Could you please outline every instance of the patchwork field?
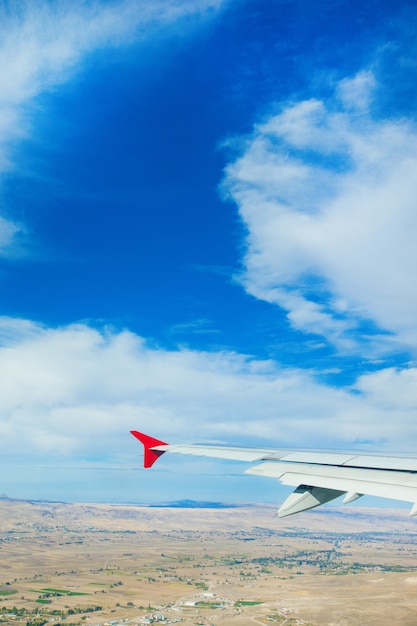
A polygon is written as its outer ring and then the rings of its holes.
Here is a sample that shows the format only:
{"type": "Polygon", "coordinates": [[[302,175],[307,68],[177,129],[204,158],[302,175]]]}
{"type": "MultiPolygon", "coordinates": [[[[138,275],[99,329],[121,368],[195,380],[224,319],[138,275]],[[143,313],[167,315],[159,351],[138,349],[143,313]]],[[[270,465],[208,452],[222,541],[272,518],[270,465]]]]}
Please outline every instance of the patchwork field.
{"type": "Polygon", "coordinates": [[[239,624],[360,625],[375,626],[391,624],[414,626],[417,622],[417,521],[408,519],[406,511],[368,510],[355,508],[319,510],[283,520],[274,517],[275,507],[261,506],[212,509],[151,508],[147,507],[23,502],[10,500],[0,500],[0,623],[122,624],[171,623],[235,626],[239,624]]]}

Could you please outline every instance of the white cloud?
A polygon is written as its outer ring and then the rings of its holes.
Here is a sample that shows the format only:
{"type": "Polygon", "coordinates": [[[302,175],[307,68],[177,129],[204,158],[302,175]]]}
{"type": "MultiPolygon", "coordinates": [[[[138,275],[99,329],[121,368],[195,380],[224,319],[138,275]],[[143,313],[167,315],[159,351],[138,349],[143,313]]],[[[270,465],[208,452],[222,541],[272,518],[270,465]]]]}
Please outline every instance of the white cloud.
{"type": "Polygon", "coordinates": [[[354,389],[355,393],[329,387],[317,381],[313,374],[296,369],[282,370],[274,362],[254,360],[231,352],[214,353],[180,350],[174,352],[152,348],[141,338],[129,332],[98,331],[85,325],[75,325],[51,330],[27,321],[4,318],[0,320],[0,335],[4,338],[0,352],[0,450],[2,454],[23,455],[26,459],[46,457],[48,464],[61,460],[103,458],[115,459],[139,454],[141,450],[130,441],[129,430],[135,428],[172,442],[211,440],[220,438],[231,443],[268,441],[270,446],[333,447],[352,447],[359,440],[388,441],[391,447],[406,448],[417,435],[415,419],[417,370],[412,368],[405,372],[390,370],[360,377],[354,389]]]}
{"type": "Polygon", "coordinates": [[[345,79],[341,80],[337,87],[338,96],[346,109],[357,110],[362,110],[366,112],[371,104],[373,93],[376,86],[376,80],[371,71],[362,71],[352,79],[345,79]]]}
{"type": "MultiPolygon", "coordinates": [[[[73,0],[58,0],[51,2],[44,0],[28,0],[17,3],[3,3],[0,7],[0,22],[2,26],[2,35],[0,45],[0,177],[14,168],[13,149],[17,142],[31,133],[33,114],[40,105],[36,100],[41,94],[65,82],[76,72],[89,53],[110,46],[126,45],[138,39],[151,36],[158,27],[175,24],[177,29],[182,18],[201,15],[209,15],[223,5],[225,0],[147,0],[139,2],[132,0],[122,0],[104,3],[95,1],[73,0]]],[[[6,219],[0,219],[0,252],[6,253],[15,233],[20,230],[19,226],[6,219]]],[[[187,21],[187,33],[191,27],[187,21]]]]}
{"type": "Polygon", "coordinates": [[[417,214],[415,200],[417,196],[417,127],[412,120],[374,120],[369,109],[375,80],[371,73],[363,72],[351,80],[345,79],[337,87],[334,99],[328,102],[311,100],[290,105],[255,128],[242,153],[226,170],[224,188],[236,203],[248,231],[242,282],[250,294],[285,308],[292,326],[302,331],[320,333],[344,351],[363,349],[369,355],[401,346],[414,351],[417,344],[417,299],[415,287],[415,269],[417,265],[417,214]],[[382,333],[378,336],[366,337],[361,326],[362,322],[374,324],[382,333]]]}
{"type": "Polygon", "coordinates": [[[14,243],[15,237],[21,230],[17,223],[13,223],[13,221],[4,218],[0,216],[0,254],[5,254],[14,243]]]}

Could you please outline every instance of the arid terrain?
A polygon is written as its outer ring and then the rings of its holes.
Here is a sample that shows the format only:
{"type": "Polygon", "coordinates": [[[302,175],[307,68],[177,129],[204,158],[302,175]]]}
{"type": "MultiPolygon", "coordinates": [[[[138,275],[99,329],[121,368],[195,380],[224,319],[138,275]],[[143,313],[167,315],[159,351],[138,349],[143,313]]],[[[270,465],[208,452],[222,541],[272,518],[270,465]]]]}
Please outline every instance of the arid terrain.
{"type": "Polygon", "coordinates": [[[37,624],[62,622],[66,624],[209,624],[230,626],[248,624],[324,625],[413,626],[417,623],[417,520],[408,518],[407,511],[351,508],[327,508],[280,520],[275,515],[275,506],[262,505],[227,508],[170,508],[30,502],[2,499],[0,505],[0,624],[37,624]]]}

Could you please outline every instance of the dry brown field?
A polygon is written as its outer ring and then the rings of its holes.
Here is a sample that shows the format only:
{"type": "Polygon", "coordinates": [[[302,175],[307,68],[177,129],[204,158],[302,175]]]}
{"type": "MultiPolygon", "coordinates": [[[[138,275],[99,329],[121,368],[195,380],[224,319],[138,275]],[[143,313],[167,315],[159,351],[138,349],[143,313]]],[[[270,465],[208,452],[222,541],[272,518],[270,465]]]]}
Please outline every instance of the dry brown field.
{"type": "Polygon", "coordinates": [[[280,520],[275,515],[275,506],[263,505],[210,509],[155,508],[135,506],[39,503],[0,499],[0,623],[11,624],[144,624],[263,625],[383,626],[390,625],[415,626],[417,622],[417,521],[407,517],[407,511],[349,508],[327,508],[280,520]]]}

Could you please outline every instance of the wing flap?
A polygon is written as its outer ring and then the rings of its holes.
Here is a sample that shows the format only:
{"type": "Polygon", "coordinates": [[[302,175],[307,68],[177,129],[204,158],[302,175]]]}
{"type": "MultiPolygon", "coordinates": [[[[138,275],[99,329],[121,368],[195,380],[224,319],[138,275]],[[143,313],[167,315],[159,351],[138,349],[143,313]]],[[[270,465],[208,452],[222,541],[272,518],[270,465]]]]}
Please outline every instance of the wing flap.
{"type": "Polygon", "coordinates": [[[379,470],[342,466],[323,466],[312,464],[292,463],[278,462],[280,463],[266,462],[248,469],[246,473],[277,478],[284,484],[297,487],[302,484],[333,490],[338,490],[342,493],[363,494],[413,502],[417,502],[417,475],[411,473],[385,470],[379,470]]]}

